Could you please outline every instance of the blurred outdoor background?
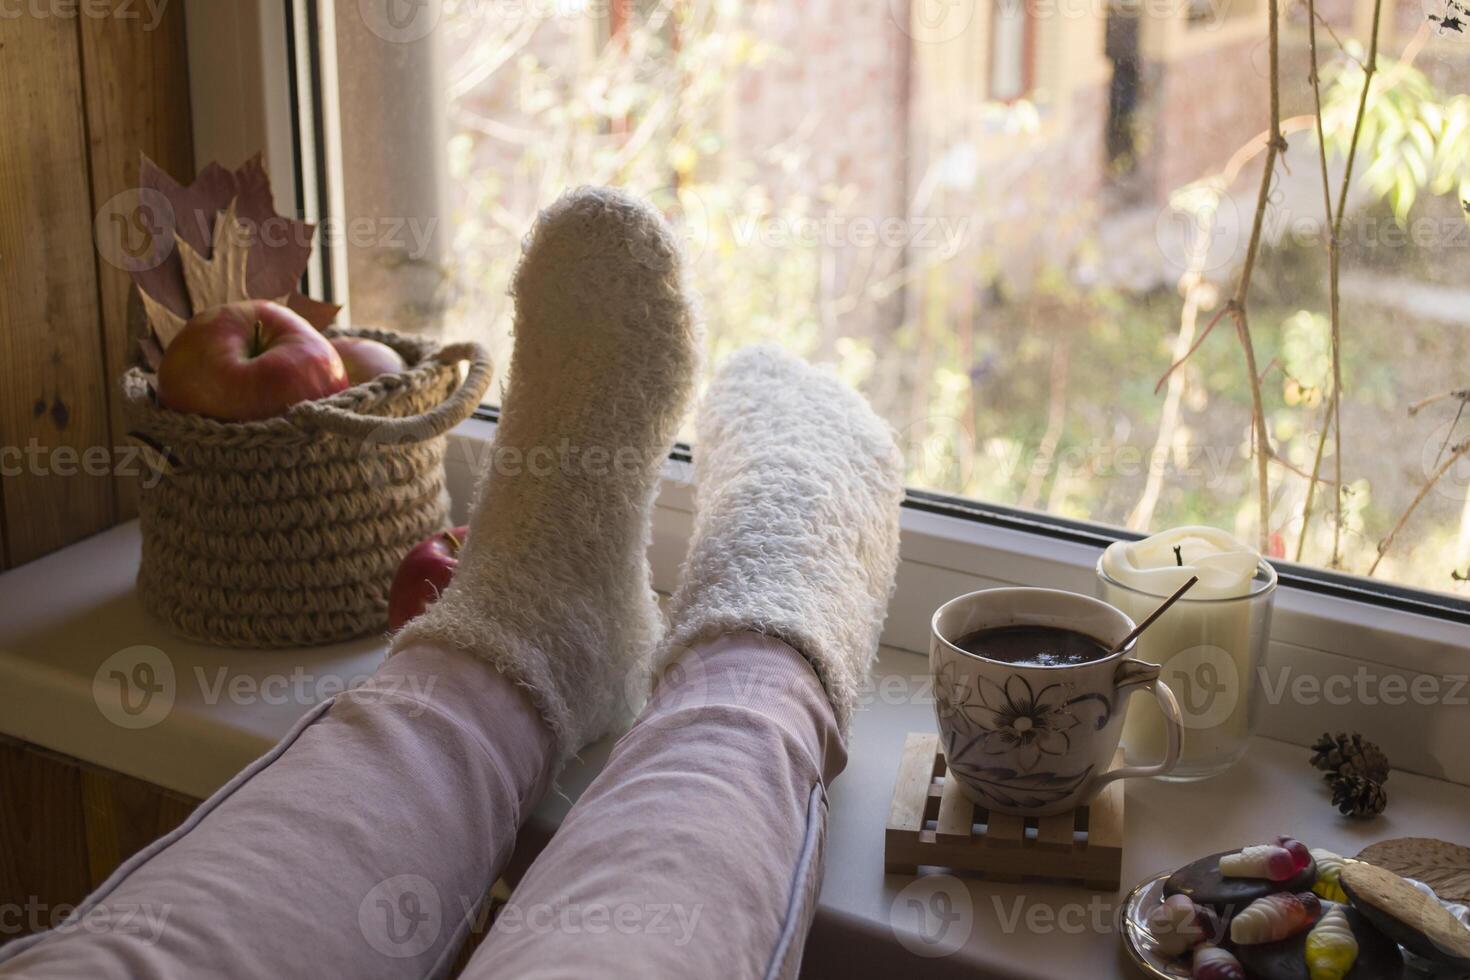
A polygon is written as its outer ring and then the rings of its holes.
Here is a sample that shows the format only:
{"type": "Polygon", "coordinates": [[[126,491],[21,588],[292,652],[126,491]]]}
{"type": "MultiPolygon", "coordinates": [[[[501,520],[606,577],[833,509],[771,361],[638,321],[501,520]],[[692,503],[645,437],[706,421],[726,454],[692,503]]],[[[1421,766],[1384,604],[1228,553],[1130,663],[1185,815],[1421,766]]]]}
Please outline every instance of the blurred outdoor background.
{"type": "MultiPolygon", "coordinates": [[[[383,249],[352,255],[352,317],[488,340],[500,365],[509,364],[509,277],[536,209],[575,184],[619,184],[650,196],[684,235],[708,327],[708,366],[743,344],[772,341],[834,368],[864,391],[900,433],[912,486],[1142,530],[1205,522],[1259,541],[1251,384],[1232,317],[1221,314],[1240,274],[1259,188],[1268,106],[1267,0],[446,0],[431,34],[393,39],[393,63],[341,43],[344,130],[376,133],[376,152],[347,155],[348,213],[372,210],[367,187],[395,187],[430,162],[443,177],[428,206],[439,223],[430,246],[408,256],[383,249]],[[350,109],[374,87],[400,93],[360,128],[350,109]],[[1159,387],[1169,367],[1218,320],[1197,351],[1159,387]]],[[[1377,69],[1364,114],[1341,240],[1342,458],[1330,436],[1316,461],[1332,390],[1326,226],[1304,2],[1282,0],[1280,98],[1287,151],[1273,178],[1248,310],[1270,443],[1268,549],[1274,555],[1331,567],[1366,574],[1403,514],[1423,495],[1373,572],[1381,579],[1470,596],[1470,457],[1456,454],[1470,434],[1463,397],[1447,396],[1411,415],[1414,402],[1470,385],[1470,95],[1470,52],[1456,0],[1383,0],[1377,69]],[[1342,524],[1337,527],[1334,476],[1341,465],[1342,524]],[[1303,521],[1314,465],[1322,478],[1303,521]]],[[[1355,126],[1374,11],[1373,0],[1322,0],[1316,5],[1323,130],[1333,204],[1355,126]]]]}

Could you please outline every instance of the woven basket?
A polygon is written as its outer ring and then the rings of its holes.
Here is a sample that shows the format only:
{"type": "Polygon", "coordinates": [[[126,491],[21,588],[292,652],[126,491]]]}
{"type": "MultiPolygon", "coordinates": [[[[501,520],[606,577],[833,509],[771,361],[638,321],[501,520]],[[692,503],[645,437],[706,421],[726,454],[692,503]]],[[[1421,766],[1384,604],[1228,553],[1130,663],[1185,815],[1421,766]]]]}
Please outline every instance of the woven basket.
{"type": "Polygon", "coordinates": [[[149,449],[162,474],[154,486],[141,489],[139,507],[144,547],[137,585],[142,605],[186,637],[218,645],[263,648],[312,645],[344,640],[386,628],[390,583],[400,561],[417,542],[447,525],[448,503],[444,483],[445,433],[472,413],[490,384],[491,368],[486,352],[474,343],[439,347],[429,341],[384,331],[353,329],[327,333],[367,337],[391,345],[407,360],[408,370],[355,386],[330,398],[297,404],[284,416],[256,422],[228,423],[159,408],[147,375],[135,368],[123,376],[123,394],[131,436],[149,449]],[[458,363],[469,362],[469,371],[461,381],[458,363]]]}

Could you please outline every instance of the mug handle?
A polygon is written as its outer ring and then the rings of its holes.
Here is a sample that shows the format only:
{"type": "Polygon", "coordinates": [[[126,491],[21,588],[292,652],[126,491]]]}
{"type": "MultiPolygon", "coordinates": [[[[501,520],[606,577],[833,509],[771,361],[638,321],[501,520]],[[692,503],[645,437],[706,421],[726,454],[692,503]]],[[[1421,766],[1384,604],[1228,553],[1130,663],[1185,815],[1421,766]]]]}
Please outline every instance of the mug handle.
{"type": "Polygon", "coordinates": [[[1121,706],[1134,691],[1140,689],[1151,689],[1164,715],[1166,731],[1166,748],[1163,760],[1155,765],[1126,766],[1111,770],[1099,777],[1093,787],[1099,787],[1118,779],[1164,775],[1173,770],[1180,760],[1184,729],[1181,712],[1174,693],[1160,677],[1161,666],[1138,660],[1126,659],[1119,664],[1116,674],[1117,703],[1121,706]]]}

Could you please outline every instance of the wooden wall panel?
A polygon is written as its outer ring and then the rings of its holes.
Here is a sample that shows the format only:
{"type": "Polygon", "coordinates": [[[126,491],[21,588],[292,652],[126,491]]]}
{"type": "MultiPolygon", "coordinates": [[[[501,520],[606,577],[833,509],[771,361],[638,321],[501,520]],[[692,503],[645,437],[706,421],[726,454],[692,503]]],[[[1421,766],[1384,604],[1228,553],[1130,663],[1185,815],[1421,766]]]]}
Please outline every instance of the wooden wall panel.
{"type": "Polygon", "coordinates": [[[88,893],[90,886],[81,801],[81,770],[75,762],[7,739],[0,739],[0,907],[21,912],[7,916],[0,942],[28,932],[56,924],[53,918],[88,893]]]}
{"type": "Polygon", "coordinates": [[[0,922],[0,944],[29,932],[51,927],[105,880],[127,858],[183,822],[199,802],[132,778],[97,767],[0,735],[0,909],[15,909],[0,922]]]}
{"type": "Polygon", "coordinates": [[[120,864],[145,846],[182,824],[197,805],[195,801],[136,779],[108,771],[85,767],[82,771],[82,798],[91,889],[100,886],[120,864]]]}
{"type": "Polygon", "coordinates": [[[144,152],[181,180],[194,175],[183,3],[164,4],[159,18],[133,0],[106,0],[109,14],[100,16],[95,2],[78,15],[0,17],[0,104],[11,108],[0,153],[0,359],[0,569],[23,563],[135,515],[135,475],[114,476],[115,448],[126,445],[116,380],[134,354],[129,332],[129,280],[113,248],[98,248],[93,221],[110,204],[126,218],[128,197],[117,197],[136,186],[139,157],[144,152]]]}
{"type": "Polygon", "coordinates": [[[113,488],[105,466],[99,475],[88,475],[82,462],[88,450],[110,445],[84,123],[77,19],[29,15],[0,18],[0,105],[5,106],[6,131],[0,142],[0,381],[0,445],[25,453],[20,474],[4,476],[5,536],[9,563],[19,564],[109,526],[113,520],[113,488]]]}
{"type": "MultiPolygon", "coordinates": [[[[92,197],[99,212],[116,200],[113,210],[124,216],[137,205],[136,196],[117,197],[137,187],[140,155],[145,153],[169,174],[186,183],[194,175],[184,3],[167,3],[156,25],[151,23],[152,14],[134,0],[108,0],[116,16],[80,18],[83,87],[90,152],[92,197]]],[[[126,427],[121,414],[118,377],[134,360],[134,339],[129,336],[128,309],[131,281],[109,248],[97,248],[98,271],[107,385],[113,445],[126,445],[126,427]]],[[[119,474],[116,486],[116,518],[123,521],[136,515],[136,475],[119,474]]]]}

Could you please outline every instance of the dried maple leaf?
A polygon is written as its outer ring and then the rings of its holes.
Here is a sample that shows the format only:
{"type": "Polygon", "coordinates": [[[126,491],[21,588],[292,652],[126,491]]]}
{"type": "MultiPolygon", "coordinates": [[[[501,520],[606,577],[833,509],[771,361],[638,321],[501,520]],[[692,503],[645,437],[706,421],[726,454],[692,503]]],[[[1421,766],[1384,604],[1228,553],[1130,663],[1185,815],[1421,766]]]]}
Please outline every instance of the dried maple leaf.
{"type": "MultiPolygon", "coordinates": [[[[198,258],[214,263],[221,213],[234,206],[234,221],[226,225],[234,240],[237,224],[250,232],[243,268],[231,263],[230,269],[241,268],[244,295],[236,298],[291,299],[309,262],[315,231],[313,225],[276,214],[268,175],[259,155],[234,172],[214,163],[204,168],[187,188],[170,177],[145,156],[140,166],[140,188],[144,194],[160,195],[172,211],[172,229],[178,246],[156,267],[132,272],[160,344],[165,347],[191,315],[205,308],[191,298],[189,265],[199,272],[198,258]]],[[[310,321],[320,328],[329,325],[335,312],[330,305],[309,301],[310,321]]],[[[230,263],[239,262],[239,256],[231,256],[230,263]]]]}
{"type": "Polygon", "coordinates": [[[163,354],[163,348],[154,336],[145,336],[138,341],[139,353],[145,367],[151,372],[156,373],[161,365],[163,354]]]}
{"type": "MultiPolygon", "coordinates": [[[[208,254],[216,215],[237,196],[237,182],[232,173],[214,163],[203,169],[194,183],[186,188],[176,182],[144,155],[140,164],[140,193],[167,202],[169,221],[176,241],[187,241],[197,252],[208,254]]],[[[161,306],[185,320],[192,314],[178,249],[174,247],[159,265],[132,272],[132,278],[142,294],[154,303],[150,308],[150,320],[157,322],[152,309],[161,306]]]]}
{"type": "Polygon", "coordinates": [[[133,290],[129,297],[126,313],[127,335],[135,340],[136,360],[149,371],[156,373],[161,364],[163,350],[151,328],[141,290],[133,290]]]}
{"type": "Polygon", "coordinates": [[[144,305],[148,321],[160,350],[165,349],[185,326],[187,320],[159,301],[155,300],[147,293],[140,289],[139,293],[144,305]]]}
{"type": "Polygon", "coordinates": [[[333,323],[342,309],[341,305],[322,302],[306,296],[298,292],[293,292],[280,301],[320,330],[324,330],[333,323]]]}
{"type": "Polygon", "coordinates": [[[213,234],[211,255],[208,259],[185,240],[179,239],[178,248],[192,310],[198,312],[252,298],[247,288],[247,268],[254,236],[251,230],[237,218],[237,203],[232,201],[224,213],[217,218],[213,234]]]}
{"type": "Polygon", "coordinates": [[[286,295],[299,285],[309,263],[314,241],[315,227],[311,224],[278,215],[275,209],[271,188],[261,157],[257,155],[237,172],[237,213],[239,218],[254,234],[247,274],[247,288],[251,298],[268,298],[286,295]]]}
{"type": "MultiPolygon", "coordinates": [[[[181,236],[177,244],[190,309],[200,311],[251,298],[246,289],[246,269],[253,237],[251,231],[237,219],[236,204],[232,201],[226,211],[217,217],[212,238],[211,258],[206,258],[181,236]]],[[[149,322],[161,347],[166,349],[187,321],[171,308],[140,291],[149,322]]]]}

